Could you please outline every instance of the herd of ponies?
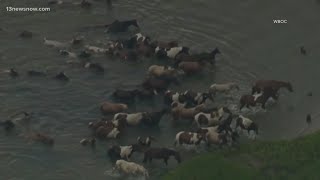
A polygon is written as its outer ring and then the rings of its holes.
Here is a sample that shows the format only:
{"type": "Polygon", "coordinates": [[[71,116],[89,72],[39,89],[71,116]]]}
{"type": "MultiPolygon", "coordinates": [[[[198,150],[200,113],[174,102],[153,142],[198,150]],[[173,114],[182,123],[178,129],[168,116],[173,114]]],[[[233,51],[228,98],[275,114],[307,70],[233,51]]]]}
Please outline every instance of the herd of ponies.
{"type": "MultiPolygon", "coordinates": [[[[96,139],[100,140],[117,139],[123,135],[127,128],[133,128],[143,126],[150,128],[157,127],[165,115],[171,115],[172,126],[176,127],[182,124],[189,124],[191,128],[176,133],[172,140],[173,148],[152,146],[152,142],[158,138],[150,136],[137,137],[137,141],[126,145],[114,144],[108,148],[107,153],[114,165],[113,171],[118,171],[122,174],[128,175],[149,177],[149,172],[142,164],[151,163],[153,159],[163,160],[166,165],[171,156],[180,164],[182,158],[177,147],[181,145],[180,151],[187,146],[212,146],[221,147],[225,146],[229,147],[234,145],[240,136],[240,132],[244,131],[250,133],[258,134],[258,126],[256,122],[241,114],[241,109],[246,108],[250,111],[252,107],[261,106],[264,110],[267,100],[272,99],[277,102],[279,95],[279,90],[284,88],[293,93],[292,83],[275,80],[258,80],[254,82],[252,88],[248,93],[241,96],[239,100],[239,111],[235,112],[227,107],[212,107],[208,105],[218,96],[229,95],[240,89],[237,83],[231,82],[208,84],[206,92],[197,92],[191,89],[187,89],[182,92],[177,92],[170,89],[172,84],[179,86],[183,83],[183,78],[206,72],[206,70],[214,67],[216,58],[221,52],[217,47],[211,51],[191,54],[188,47],[182,46],[176,41],[164,42],[152,39],[148,36],[141,33],[136,19],[122,21],[116,20],[112,24],[91,26],[91,28],[107,28],[106,32],[115,35],[125,33],[133,34],[127,39],[121,39],[109,41],[104,48],[86,44],[84,36],[78,36],[67,42],[61,42],[44,38],[42,43],[57,50],[61,56],[66,56],[68,60],[66,63],[87,69],[97,74],[104,73],[104,68],[101,64],[92,62],[92,58],[98,55],[116,59],[123,62],[140,63],[141,59],[155,58],[167,65],[151,65],[146,71],[146,76],[136,89],[115,89],[110,100],[101,102],[99,108],[104,117],[98,121],[89,123],[89,128],[92,133],[92,137],[83,138],[80,142],[83,146],[95,147],[96,139]],[[163,100],[163,108],[151,111],[131,112],[129,106],[140,101],[152,101],[155,96],[161,96],[163,100]],[[145,157],[139,162],[131,162],[131,156],[135,153],[142,153],[145,157]],[[140,33],[132,33],[132,26],[140,33]],[[76,52],[79,48],[81,51],[76,52]]],[[[27,77],[48,77],[66,83],[71,79],[65,72],[59,72],[51,75],[46,72],[32,69],[25,72],[27,77]]],[[[54,139],[45,133],[35,132],[29,137],[33,140],[49,145],[54,145],[54,139]]],[[[16,121],[7,120],[0,123],[7,133],[16,127],[16,121]]],[[[13,78],[19,78],[23,74],[14,68],[3,71],[13,78]]],[[[28,120],[32,119],[32,113],[22,112],[13,116],[23,115],[22,120],[28,120]]],[[[23,31],[18,35],[22,38],[32,38],[33,33],[29,31],[23,31]]]]}

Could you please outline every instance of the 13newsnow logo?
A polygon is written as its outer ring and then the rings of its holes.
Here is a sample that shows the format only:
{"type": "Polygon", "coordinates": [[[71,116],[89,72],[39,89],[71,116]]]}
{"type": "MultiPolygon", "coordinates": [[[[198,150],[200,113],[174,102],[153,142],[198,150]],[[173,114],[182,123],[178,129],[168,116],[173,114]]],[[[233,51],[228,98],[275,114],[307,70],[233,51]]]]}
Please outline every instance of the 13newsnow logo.
{"type": "Polygon", "coordinates": [[[287,22],[287,20],[285,19],[281,19],[283,20],[273,20],[273,23],[276,24],[286,24],[287,22]]]}

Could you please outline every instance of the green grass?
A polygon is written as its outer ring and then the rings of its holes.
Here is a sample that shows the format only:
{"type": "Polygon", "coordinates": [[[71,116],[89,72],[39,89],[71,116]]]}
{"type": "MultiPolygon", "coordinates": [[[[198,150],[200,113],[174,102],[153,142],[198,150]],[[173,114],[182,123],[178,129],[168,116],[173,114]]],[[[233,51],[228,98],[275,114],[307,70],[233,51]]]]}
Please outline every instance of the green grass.
{"type": "Polygon", "coordinates": [[[259,141],[241,145],[236,149],[230,149],[218,150],[196,156],[190,160],[184,162],[175,169],[167,174],[162,178],[165,180],[211,180],[215,179],[226,180],[275,180],[320,180],[320,131],[314,134],[288,141],[265,142],[259,141]]]}

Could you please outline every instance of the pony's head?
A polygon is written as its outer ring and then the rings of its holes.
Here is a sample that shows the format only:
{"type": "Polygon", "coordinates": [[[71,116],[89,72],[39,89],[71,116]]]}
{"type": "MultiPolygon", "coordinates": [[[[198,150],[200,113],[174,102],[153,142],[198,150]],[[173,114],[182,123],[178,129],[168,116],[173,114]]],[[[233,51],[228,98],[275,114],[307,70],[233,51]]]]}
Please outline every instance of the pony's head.
{"type": "Polygon", "coordinates": [[[291,83],[289,82],[287,82],[286,87],[288,90],[288,91],[293,92],[293,88],[291,83]]]}
{"type": "Polygon", "coordinates": [[[132,25],[138,28],[140,28],[136,19],[134,19],[129,21],[128,20],[128,25],[132,25]]]}
{"type": "Polygon", "coordinates": [[[190,54],[189,53],[190,48],[186,47],[182,47],[182,49],[180,53],[190,54]]]}
{"type": "Polygon", "coordinates": [[[261,89],[256,86],[254,86],[253,85],[251,94],[260,93],[261,91],[261,89]]]}
{"type": "Polygon", "coordinates": [[[167,57],[167,51],[164,49],[159,49],[156,54],[158,58],[163,58],[167,57]]]}
{"type": "Polygon", "coordinates": [[[251,123],[250,127],[249,128],[249,129],[254,131],[257,136],[258,134],[258,126],[255,122],[251,123]]]}
{"type": "Polygon", "coordinates": [[[204,102],[206,99],[210,99],[213,103],[214,100],[213,97],[211,93],[204,93],[202,94],[204,102]]]}
{"type": "Polygon", "coordinates": [[[240,88],[238,84],[234,83],[233,84],[232,82],[231,87],[237,90],[240,90],[240,88]]]}
{"type": "Polygon", "coordinates": [[[147,37],[146,35],[144,43],[146,45],[150,45],[151,43],[151,39],[148,35],[147,37]]]}
{"type": "Polygon", "coordinates": [[[215,48],[215,49],[211,51],[212,56],[215,57],[216,54],[221,54],[221,51],[217,48],[215,48]]]}

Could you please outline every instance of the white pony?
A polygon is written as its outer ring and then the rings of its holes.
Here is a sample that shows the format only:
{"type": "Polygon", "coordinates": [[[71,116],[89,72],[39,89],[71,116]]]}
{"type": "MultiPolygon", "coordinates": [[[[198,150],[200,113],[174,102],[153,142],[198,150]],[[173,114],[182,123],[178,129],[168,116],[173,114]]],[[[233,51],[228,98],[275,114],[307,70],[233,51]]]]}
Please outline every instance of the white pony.
{"type": "Polygon", "coordinates": [[[129,160],[129,158],[133,152],[133,146],[131,145],[129,146],[119,146],[120,148],[120,157],[123,158],[127,158],[125,159],[129,160]]]}
{"type": "Polygon", "coordinates": [[[49,40],[45,38],[47,37],[44,37],[44,44],[51,47],[60,48],[66,48],[70,45],[68,43],[56,41],[54,40],[49,40]]]}
{"type": "Polygon", "coordinates": [[[145,179],[149,178],[149,174],[147,170],[142,166],[133,162],[129,162],[124,160],[117,160],[115,165],[113,169],[113,173],[116,169],[117,170],[121,173],[128,175],[141,175],[145,177],[145,179]]]}
{"type": "Polygon", "coordinates": [[[235,83],[226,83],[224,84],[213,84],[209,87],[209,91],[210,93],[215,94],[218,92],[227,94],[230,93],[231,90],[235,89],[239,90],[240,89],[238,85],[235,83]]]}
{"type": "Polygon", "coordinates": [[[85,49],[94,53],[104,53],[108,52],[108,49],[106,49],[94,46],[87,45],[86,44],[85,49]]]}

